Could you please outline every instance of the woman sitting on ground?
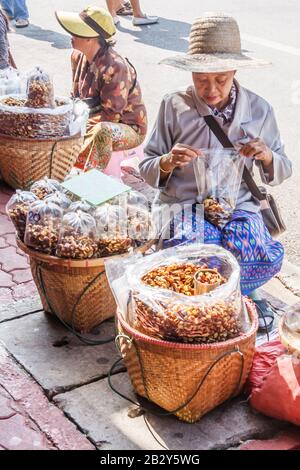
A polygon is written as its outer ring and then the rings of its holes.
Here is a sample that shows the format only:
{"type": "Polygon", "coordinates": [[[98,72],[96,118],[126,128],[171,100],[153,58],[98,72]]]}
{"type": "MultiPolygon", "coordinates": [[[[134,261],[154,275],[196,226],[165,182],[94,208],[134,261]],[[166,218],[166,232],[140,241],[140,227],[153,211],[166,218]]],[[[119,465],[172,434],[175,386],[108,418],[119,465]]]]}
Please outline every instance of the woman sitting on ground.
{"type": "MultiPolygon", "coordinates": [[[[166,96],[161,104],[157,120],[145,149],[146,157],[140,164],[140,173],[147,183],[160,190],[158,201],[162,204],[193,204],[197,201],[198,193],[192,161],[201,154],[201,149],[210,148],[221,149],[222,145],[214,133],[208,126],[204,117],[212,115],[233,144],[239,143],[240,154],[245,157],[245,165],[251,172],[254,162],[258,165],[263,182],[272,186],[280,184],[291,175],[292,165],[285,154],[272,107],[262,98],[241,86],[234,77],[237,69],[249,66],[267,65],[261,61],[249,58],[241,53],[239,27],[231,16],[210,14],[197,19],[191,28],[189,51],[187,55],[166,59],[162,62],[192,72],[193,84],[185,91],[175,92],[166,96]]],[[[254,290],[264,284],[280,271],[284,252],[281,242],[273,240],[262,219],[259,200],[253,197],[246,183],[242,180],[237,200],[236,208],[229,222],[220,230],[205,220],[203,241],[220,245],[232,252],[239,262],[241,269],[241,288],[243,294],[252,294],[263,317],[261,327],[272,328],[273,312],[265,301],[257,299],[254,290]]],[[[191,220],[185,220],[185,238],[192,241],[194,221],[192,214],[191,220]]],[[[181,223],[181,212],[175,222],[181,223]]]]}
{"type": "Polygon", "coordinates": [[[84,144],[77,161],[76,166],[84,170],[91,168],[105,169],[112,155],[112,151],[127,150],[139,146],[144,140],[147,129],[147,116],[135,70],[128,60],[119,55],[111,46],[111,39],[116,31],[111,15],[104,8],[88,7],[80,13],[56,11],[56,17],[63,28],[72,35],[72,45],[75,50],[72,55],[73,90],[72,94],[74,98],[79,98],[86,102],[90,109],[90,115],[84,144]]]}

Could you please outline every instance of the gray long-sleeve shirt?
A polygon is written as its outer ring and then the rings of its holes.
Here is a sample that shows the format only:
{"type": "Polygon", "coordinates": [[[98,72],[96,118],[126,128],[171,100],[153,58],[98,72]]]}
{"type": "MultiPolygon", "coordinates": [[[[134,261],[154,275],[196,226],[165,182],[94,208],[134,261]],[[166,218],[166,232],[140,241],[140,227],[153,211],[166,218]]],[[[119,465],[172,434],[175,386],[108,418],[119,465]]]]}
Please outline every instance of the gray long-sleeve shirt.
{"type": "Polygon", "coordinates": [[[7,34],[7,29],[8,31],[6,19],[1,11],[0,12],[0,69],[4,69],[8,67],[9,65],[9,48],[7,34]]]}
{"type": "MultiPolygon", "coordinates": [[[[145,148],[146,157],[140,164],[140,173],[149,185],[159,189],[158,201],[171,204],[176,203],[184,204],[193,203],[197,200],[198,192],[192,163],[182,168],[175,168],[168,178],[162,181],[160,177],[160,169],[159,162],[162,155],[167,154],[176,143],[186,144],[200,149],[209,148],[222,148],[220,143],[204,121],[203,116],[211,114],[211,109],[197,95],[193,86],[186,90],[173,93],[165,96],[161,104],[158,117],[145,148]]],[[[260,137],[273,152],[273,159],[274,176],[271,182],[268,175],[264,172],[261,164],[259,165],[260,173],[263,182],[270,185],[278,185],[292,174],[292,165],[285,154],[283,145],[272,107],[265,100],[254,93],[242,87],[236,82],[238,93],[234,117],[231,123],[224,125],[222,118],[214,117],[227,134],[233,144],[238,142],[245,143],[249,140],[260,137]]],[[[259,201],[252,196],[246,184],[242,180],[237,200],[236,208],[258,213],[260,206],[259,201]]],[[[254,158],[246,158],[245,163],[250,171],[252,170],[254,158]]]]}

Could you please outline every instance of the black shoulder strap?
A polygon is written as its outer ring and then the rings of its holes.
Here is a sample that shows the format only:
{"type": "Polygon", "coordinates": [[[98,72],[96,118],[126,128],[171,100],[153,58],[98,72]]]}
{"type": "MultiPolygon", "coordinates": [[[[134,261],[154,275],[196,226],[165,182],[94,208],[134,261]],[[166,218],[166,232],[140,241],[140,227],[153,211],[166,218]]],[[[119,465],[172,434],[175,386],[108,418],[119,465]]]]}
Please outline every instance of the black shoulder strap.
{"type": "MultiPolygon", "coordinates": [[[[212,115],[208,115],[204,116],[204,120],[211,130],[215,135],[224,148],[235,148],[224,131],[217,122],[212,115]]],[[[246,166],[244,166],[243,174],[243,178],[247,185],[250,191],[254,197],[261,201],[266,199],[266,195],[261,192],[261,191],[255,182],[250,172],[246,166]]]]}

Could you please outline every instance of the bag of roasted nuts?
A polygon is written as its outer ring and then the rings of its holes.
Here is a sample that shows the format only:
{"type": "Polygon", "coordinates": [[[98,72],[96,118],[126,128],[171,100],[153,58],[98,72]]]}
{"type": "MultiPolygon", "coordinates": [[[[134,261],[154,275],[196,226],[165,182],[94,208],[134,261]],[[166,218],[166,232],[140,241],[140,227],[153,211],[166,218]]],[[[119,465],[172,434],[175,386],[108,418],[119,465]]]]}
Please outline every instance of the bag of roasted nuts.
{"type": "Polygon", "coordinates": [[[50,201],[38,200],[31,204],[28,210],[24,241],[26,245],[37,250],[45,253],[54,255],[55,253],[60,228],[63,215],[63,209],[56,204],[50,201]]]}
{"type": "Polygon", "coordinates": [[[201,149],[203,156],[198,157],[193,163],[198,191],[197,201],[204,204],[204,213],[205,219],[217,227],[221,229],[230,221],[232,214],[235,209],[238,195],[242,179],[245,159],[234,149],[201,149]]]}
{"type": "Polygon", "coordinates": [[[133,242],[128,235],[128,222],[126,210],[121,206],[117,205],[103,204],[96,209],[94,215],[97,225],[97,236],[99,256],[104,257],[114,255],[127,253],[133,245],[133,242]]]}
{"type": "Polygon", "coordinates": [[[54,90],[52,81],[47,73],[37,66],[28,76],[27,83],[27,100],[24,106],[31,108],[53,108],[56,106],[54,96],[54,90]]]}
{"type": "Polygon", "coordinates": [[[240,287],[240,271],[238,263],[231,253],[215,245],[194,244],[175,248],[170,248],[148,256],[140,260],[135,260],[134,265],[127,269],[127,280],[131,293],[130,311],[131,313],[130,322],[133,327],[150,336],[166,340],[184,342],[210,343],[225,341],[237,336],[249,328],[249,320],[243,308],[240,287]],[[216,287],[212,290],[198,296],[195,292],[195,284],[196,280],[205,284],[213,283],[216,287]]]}
{"type": "Polygon", "coordinates": [[[66,213],[63,218],[56,250],[56,255],[63,258],[82,259],[88,259],[96,256],[98,250],[98,246],[96,240],[96,222],[92,215],[78,210],[79,211],[66,213]]]}
{"type": "Polygon", "coordinates": [[[46,177],[42,179],[37,181],[31,186],[30,191],[35,194],[38,198],[42,200],[49,195],[54,193],[57,192],[61,192],[64,190],[63,189],[59,182],[56,180],[46,177]]]}
{"type": "Polygon", "coordinates": [[[29,205],[38,199],[36,195],[28,191],[16,190],[16,193],[11,197],[6,206],[6,212],[9,217],[14,225],[16,229],[19,238],[22,242],[24,239],[25,229],[26,225],[26,221],[29,205]]]}

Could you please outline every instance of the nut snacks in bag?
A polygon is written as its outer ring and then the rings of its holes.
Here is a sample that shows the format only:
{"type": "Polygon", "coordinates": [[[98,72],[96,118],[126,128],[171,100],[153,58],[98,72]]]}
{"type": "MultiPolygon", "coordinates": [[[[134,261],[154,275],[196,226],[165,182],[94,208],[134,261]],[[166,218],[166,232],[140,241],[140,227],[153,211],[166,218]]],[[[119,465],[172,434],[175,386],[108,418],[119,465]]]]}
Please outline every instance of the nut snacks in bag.
{"type": "Polygon", "coordinates": [[[6,206],[6,212],[9,217],[14,225],[16,229],[19,238],[23,241],[25,232],[26,222],[27,215],[30,204],[39,199],[36,195],[28,191],[16,190],[16,193],[11,197],[6,206]]]}
{"type": "Polygon", "coordinates": [[[56,106],[54,96],[54,90],[52,81],[47,73],[38,67],[37,67],[29,74],[27,82],[27,100],[25,106],[31,108],[53,108],[56,106]]]}
{"type": "Polygon", "coordinates": [[[244,166],[244,158],[239,155],[234,149],[217,149],[203,149],[202,152],[205,156],[201,156],[194,160],[194,169],[198,191],[198,201],[204,205],[204,215],[206,220],[221,230],[230,220],[232,214],[235,209],[238,195],[241,183],[244,166]]]}
{"type": "Polygon", "coordinates": [[[113,261],[106,263],[106,270],[109,281],[119,306],[122,310],[124,317],[132,327],[149,336],[160,339],[181,342],[210,343],[224,341],[237,336],[249,328],[249,319],[243,308],[240,290],[240,270],[237,261],[228,251],[214,245],[196,244],[167,249],[142,258],[133,256],[131,266],[127,258],[125,273],[121,265],[117,266],[113,261]],[[206,285],[210,283],[215,284],[217,277],[220,282],[211,290],[203,294],[196,294],[195,287],[195,278],[206,285]],[[126,284],[128,288],[128,309],[124,290],[126,284]],[[118,288],[123,285],[120,295],[118,288]]]}

